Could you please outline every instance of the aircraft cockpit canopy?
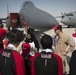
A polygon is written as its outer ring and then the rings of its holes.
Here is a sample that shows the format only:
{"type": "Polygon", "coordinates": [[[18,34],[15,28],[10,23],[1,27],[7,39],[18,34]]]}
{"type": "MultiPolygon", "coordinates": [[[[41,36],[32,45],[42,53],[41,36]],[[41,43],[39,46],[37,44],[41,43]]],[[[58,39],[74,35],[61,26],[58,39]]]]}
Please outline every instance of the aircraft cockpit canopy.
{"type": "Polygon", "coordinates": [[[64,16],[73,16],[73,14],[71,13],[67,14],[64,16]]]}
{"type": "Polygon", "coordinates": [[[30,1],[26,1],[22,3],[21,8],[22,9],[26,9],[31,7],[35,7],[33,3],[30,1]]]}

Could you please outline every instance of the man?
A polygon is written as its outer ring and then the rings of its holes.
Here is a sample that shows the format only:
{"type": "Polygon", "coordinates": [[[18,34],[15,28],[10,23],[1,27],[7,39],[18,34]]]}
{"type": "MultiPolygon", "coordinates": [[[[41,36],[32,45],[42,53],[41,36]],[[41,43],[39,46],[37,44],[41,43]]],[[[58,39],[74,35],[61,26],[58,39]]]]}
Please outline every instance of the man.
{"type": "Polygon", "coordinates": [[[63,33],[62,28],[62,26],[60,25],[56,25],[56,26],[52,28],[54,29],[56,36],[56,44],[54,52],[59,55],[62,59],[63,65],[63,70],[65,74],[65,65],[66,67],[65,63],[66,59],[66,55],[70,52],[73,51],[75,46],[74,43],[70,38],[71,37],[69,37],[63,33]]]}
{"type": "Polygon", "coordinates": [[[52,37],[48,35],[43,35],[45,36],[42,36],[41,40],[41,44],[43,48],[42,51],[43,52],[38,53],[33,57],[30,58],[31,62],[31,75],[63,75],[63,69],[62,62],[61,58],[57,55],[53,53],[52,48],[52,43],[53,45],[52,41],[52,37]]]}
{"type": "Polygon", "coordinates": [[[23,39],[23,33],[21,31],[17,30],[13,30],[9,32],[8,35],[9,43],[6,48],[6,49],[1,52],[0,55],[0,75],[26,75],[25,65],[24,64],[24,60],[22,56],[18,53],[16,49],[17,49],[17,47],[19,44],[23,39]]]}

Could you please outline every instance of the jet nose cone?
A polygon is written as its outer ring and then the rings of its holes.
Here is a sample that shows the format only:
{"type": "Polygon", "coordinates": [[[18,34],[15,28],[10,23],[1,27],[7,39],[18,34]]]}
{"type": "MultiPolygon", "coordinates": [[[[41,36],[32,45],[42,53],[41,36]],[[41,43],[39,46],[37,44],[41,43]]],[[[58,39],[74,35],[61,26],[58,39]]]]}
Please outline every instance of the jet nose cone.
{"type": "Polygon", "coordinates": [[[63,23],[66,23],[66,19],[61,19],[62,24],[63,23]]]}
{"type": "Polygon", "coordinates": [[[64,24],[69,24],[70,22],[67,18],[63,18],[62,20],[61,18],[61,22],[64,24]]]}

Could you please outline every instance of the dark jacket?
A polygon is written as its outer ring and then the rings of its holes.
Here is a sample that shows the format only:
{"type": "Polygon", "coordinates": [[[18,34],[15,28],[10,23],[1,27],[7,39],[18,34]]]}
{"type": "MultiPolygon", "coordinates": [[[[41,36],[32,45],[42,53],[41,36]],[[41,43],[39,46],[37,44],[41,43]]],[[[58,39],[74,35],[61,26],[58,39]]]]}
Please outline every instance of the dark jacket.
{"type": "Polygon", "coordinates": [[[22,56],[17,52],[13,50],[5,49],[7,50],[2,51],[0,54],[0,75],[26,75],[25,65],[24,64],[24,60],[22,56]]]}
{"type": "Polygon", "coordinates": [[[45,55],[44,57],[45,53],[42,52],[35,55],[35,56],[30,58],[31,62],[31,75],[63,75],[63,71],[62,62],[61,58],[57,55],[55,54],[50,52],[49,54],[51,55],[49,55],[47,54],[48,57],[51,57],[49,58],[46,57],[45,59],[45,55]],[[43,53],[44,55],[42,55],[43,53]]]}

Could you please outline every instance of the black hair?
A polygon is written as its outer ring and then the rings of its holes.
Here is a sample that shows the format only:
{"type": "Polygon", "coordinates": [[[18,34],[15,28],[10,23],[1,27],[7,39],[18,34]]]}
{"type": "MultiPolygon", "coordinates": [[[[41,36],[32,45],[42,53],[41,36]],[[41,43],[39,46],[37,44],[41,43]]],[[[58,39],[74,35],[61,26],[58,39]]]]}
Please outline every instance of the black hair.
{"type": "Polygon", "coordinates": [[[43,48],[43,49],[47,49],[47,48],[51,49],[53,44],[52,37],[48,35],[44,35],[44,37],[43,35],[40,41],[43,48]]]}
{"type": "Polygon", "coordinates": [[[3,28],[5,26],[2,24],[0,24],[0,28],[3,28]]]}
{"type": "Polygon", "coordinates": [[[23,40],[27,43],[30,43],[30,41],[28,37],[27,36],[25,40],[23,40]]]}
{"type": "Polygon", "coordinates": [[[16,44],[14,43],[21,42],[24,38],[23,31],[17,30],[10,30],[12,31],[8,32],[7,36],[9,41],[9,43],[16,44]]]}

